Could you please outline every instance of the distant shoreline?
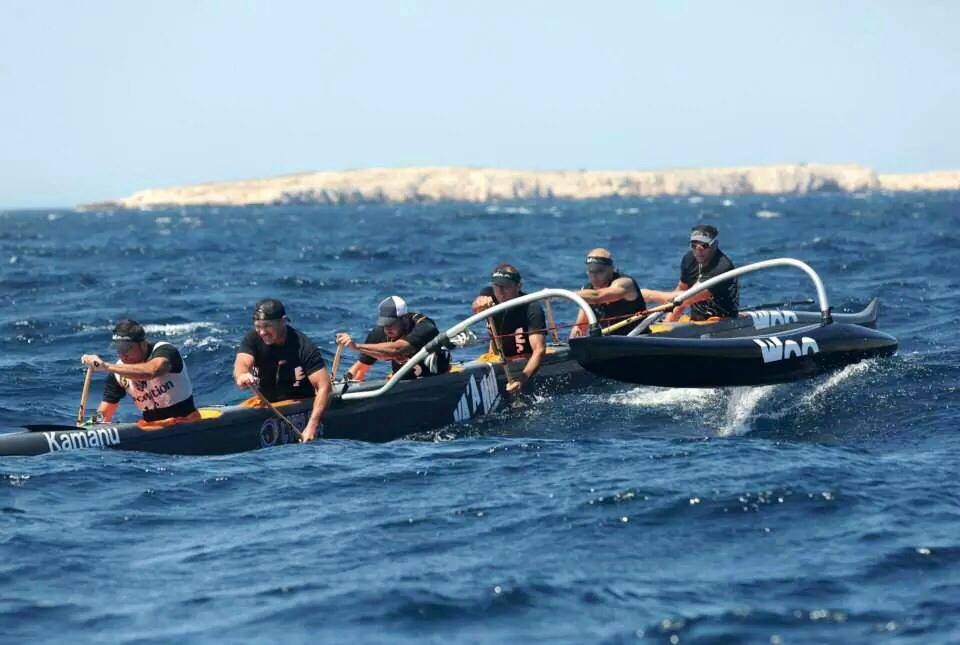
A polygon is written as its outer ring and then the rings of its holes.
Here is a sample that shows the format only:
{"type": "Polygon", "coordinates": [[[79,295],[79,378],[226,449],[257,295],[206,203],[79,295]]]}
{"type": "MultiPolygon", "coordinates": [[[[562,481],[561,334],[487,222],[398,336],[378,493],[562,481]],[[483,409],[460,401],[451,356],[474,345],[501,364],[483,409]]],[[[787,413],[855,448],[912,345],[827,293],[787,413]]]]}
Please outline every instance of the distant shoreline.
{"type": "Polygon", "coordinates": [[[463,167],[378,168],[313,172],[259,179],[220,182],[142,190],[128,197],[81,205],[86,210],[106,208],[143,209],[183,206],[224,206],[365,203],[415,203],[440,201],[489,202],[537,199],[590,199],[608,197],[775,195],[795,195],[815,193],[850,193],[870,191],[931,191],[960,190],[960,170],[897,174],[880,174],[865,166],[853,164],[792,164],[748,167],[646,171],[532,171],[463,167]]]}

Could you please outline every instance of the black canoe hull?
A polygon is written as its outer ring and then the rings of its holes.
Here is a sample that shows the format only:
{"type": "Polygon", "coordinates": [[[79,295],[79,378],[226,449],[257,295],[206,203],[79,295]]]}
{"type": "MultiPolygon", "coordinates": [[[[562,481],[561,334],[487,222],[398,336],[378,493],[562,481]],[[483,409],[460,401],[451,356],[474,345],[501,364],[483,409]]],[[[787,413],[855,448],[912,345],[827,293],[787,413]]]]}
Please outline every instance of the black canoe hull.
{"type": "Polygon", "coordinates": [[[768,385],[808,378],[869,358],[892,355],[897,350],[897,339],[866,325],[875,323],[875,318],[865,324],[838,322],[824,325],[796,323],[770,326],[761,334],[755,328],[725,329],[713,336],[707,327],[699,327],[696,337],[690,333],[690,325],[676,334],[671,332],[633,337],[586,337],[571,339],[571,354],[587,370],[602,377],[635,384],[666,387],[703,388],[768,385]]]}
{"type": "MultiPolygon", "coordinates": [[[[465,364],[462,370],[439,376],[400,382],[390,392],[374,398],[355,400],[334,399],[324,419],[323,438],[384,442],[462,422],[494,412],[506,405],[504,365],[476,361],[465,364]]],[[[211,455],[241,452],[297,441],[296,436],[269,409],[229,406],[214,410],[218,417],[147,431],[135,424],[101,424],[82,429],[65,426],[37,426],[45,431],[0,434],[0,455],[33,455],[85,448],[109,448],[184,455],[211,455]]],[[[570,358],[566,345],[550,348],[536,376],[523,389],[527,392],[560,392],[589,384],[597,379],[570,358]]],[[[283,414],[302,429],[312,407],[312,400],[305,400],[281,407],[283,414]]],[[[363,383],[348,391],[360,391],[377,388],[383,383],[363,383]]],[[[517,374],[524,363],[510,363],[511,374],[517,374]]]]}

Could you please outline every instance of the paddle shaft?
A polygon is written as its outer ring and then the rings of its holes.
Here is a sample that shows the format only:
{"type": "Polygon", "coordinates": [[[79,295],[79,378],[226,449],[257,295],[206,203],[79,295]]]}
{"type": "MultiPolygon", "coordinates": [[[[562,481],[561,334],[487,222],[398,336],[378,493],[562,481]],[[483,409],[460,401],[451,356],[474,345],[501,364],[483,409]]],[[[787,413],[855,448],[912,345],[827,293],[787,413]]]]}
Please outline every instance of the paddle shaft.
{"type": "Polygon", "coordinates": [[[266,398],[255,384],[251,383],[248,385],[260,399],[264,403],[271,409],[273,413],[290,426],[290,427],[299,439],[302,439],[302,434],[298,428],[275,406],[269,401],[266,398]]]}
{"type": "Polygon", "coordinates": [[[639,312],[624,320],[609,326],[602,330],[602,335],[607,335],[639,320],[652,313],[671,310],[676,306],[671,302],[659,306],[647,309],[643,311],[639,312]]]}
{"type": "Polygon", "coordinates": [[[338,345],[333,361],[332,366],[331,377],[331,382],[335,382],[341,359],[344,348],[344,345],[338,345]]]}
{"type": "Polygon", "coordinates": [[[91,383],[92,375],[94,370],[93,366],[88,366],[84,381],[80,402],[77,415],[76,423],[78,426],[83,424],[85,414],[88,395],[91,383]]]}
{"type": "Polygon", "coordinates": [[[491,330],[495,348],[502,362],[504,369],[504,371],[508,384],[513,382],[515,380],[511,373],[509,366],[509,363],[505,355],[497,326],[493,319],[491,317],[487,322],[491,330]]]}
{"type": "Polygon", "coordinates": [[[548,326],[552,333],[555,343],[561,343],[557,327],[554,318],[551,305],[549,299],[544,300],[548,326]]]}

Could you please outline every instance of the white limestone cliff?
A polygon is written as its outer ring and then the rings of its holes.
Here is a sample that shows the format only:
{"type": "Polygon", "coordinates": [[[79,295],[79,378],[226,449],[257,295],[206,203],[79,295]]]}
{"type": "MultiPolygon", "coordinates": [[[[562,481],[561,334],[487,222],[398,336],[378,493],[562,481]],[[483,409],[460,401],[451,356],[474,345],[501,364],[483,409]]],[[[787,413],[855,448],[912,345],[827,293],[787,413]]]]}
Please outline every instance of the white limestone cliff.
{"type": "Polygon", "coordinates": [[[270,178],[212,183],[144,190],[127,197],[90,206],[141,209],[167,206],[280,204],[297,203],[410,202],[453,200],[476,202],[539,198],[584,199],[618,196],[623,197],[768,194],[804,194],[818,192],[859,192],[873,190],[960,190],[960,170],[915,174],[879,174],[861,165],[796,164],[753,167],[651,171],[531,171],[462,167],[375,168],[327,172],[311,172],[270,178]]]}

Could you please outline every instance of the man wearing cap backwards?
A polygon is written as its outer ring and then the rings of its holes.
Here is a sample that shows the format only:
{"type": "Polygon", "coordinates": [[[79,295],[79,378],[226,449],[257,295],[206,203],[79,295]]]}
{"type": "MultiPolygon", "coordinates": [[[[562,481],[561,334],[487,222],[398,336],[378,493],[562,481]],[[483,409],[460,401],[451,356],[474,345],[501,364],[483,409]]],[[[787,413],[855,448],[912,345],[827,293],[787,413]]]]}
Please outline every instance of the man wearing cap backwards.
{"type": "Polygon", "coordinates": [[[120,320],[115,326],[112,339],[119,358],[116,363],[105,362],[99,355],[82,355],[81,360],[84,365],[109,374],[105,384],[103,398],[97,411],[107,423],[112,420],[120,400],[128,393],[142,414],[144,420],[150,422],[173,418],[180,418],[185,421],[200,420],[200,415],[195,406],[191,383],[186,366],[179,352],[172,344],[165,342],[147,342],[144,328],[135,320],[120,320]]]}
{"type": "Polygon", "coordinates": [[[255,304],[253,318],[254,329],[243,338],[236,357],[233,374],[237,386],[242,388],[259,384],[260,391],[267,400],[273,402],[290,399],[314,398],[311,414],[302,432],[302,441],[306,442],[314,439],[330,400],[331,388],[330,378],[320,351],[305,335],[288,324],[284,306],[278,299],[264,299],[255,304]]]}
{"type": "MultiPolygon", "coordinates": [[[[499,336],[504,357],[507,361],[516,357],[527,356],[527,361],[520,375],[507,385],[507,393],[512,395],[519,392],[523,385],[537,373],[546,351],[545,337],[546,323],[543,309],[539,302],[533,302],[519,307],[515,307],[494,315],[491,319],[494,327],[492,331],[499,336]]],[[[496,266],[491,274],[491,287],[485,287],[473,302],[472,309],[476,313],[523,295],[521,275],[517,268],[509,264],[504,263],[496,266]]]]}
{"type": "MultiPolygon", "coordinates": [[[[364,343],[356,343],[348,333],[338,333],[336,337],[337,343],[361,353],[360,359],[346,372],[345,379],[362,381],[370,367],[378,360],[390,360],[394,372],[398,371],[406,361],[440,333],[433,320],[420,313],[409,312],[405,301],[400,296],[390,296],[379,303],[376,325],[368,334],[364,343]]],[[[450,367],[450,354],[445,348],[429,355],[406,374],[404,380],[446,373],[450,367]]]]}
{"type": "MultiPolygon", "coordinates": [[[[610,326],[646,309],[643,292],[635,280],[631,276],[619,273],[615,268],[612,255],[608,249],[597,248],[588,252],[586,259],[586,271],[589,281],[578,293],[591,306],[602,326],[610,326]]],[[[587,330],[587,319],[584,311],[579,311],[575,324],[571,331],[571,337],[582,336],[587,330]]],[[[639,324],[640,320],[613,331],[613,335],[625,335],[639,324]]]]}
{"type": "MultiPolygon", "coordinates": [[[[692,228],[690,236],[690,250],[682,258],[680,279],[675,289],[679,292],[685,291],[695,284],[734,269],[734,264],[718,247],[718,228],[707,224],[698,224],[692,228]]],[[[672,321],[678,320],[684,309],[690,307],[690,318],[695,321],[701,321],[712,317],[731,318],[738,316],[739,302],[739,289],[737,279],[721,283],[690,298],[675,309],[665,320],[672,321]]]]}

